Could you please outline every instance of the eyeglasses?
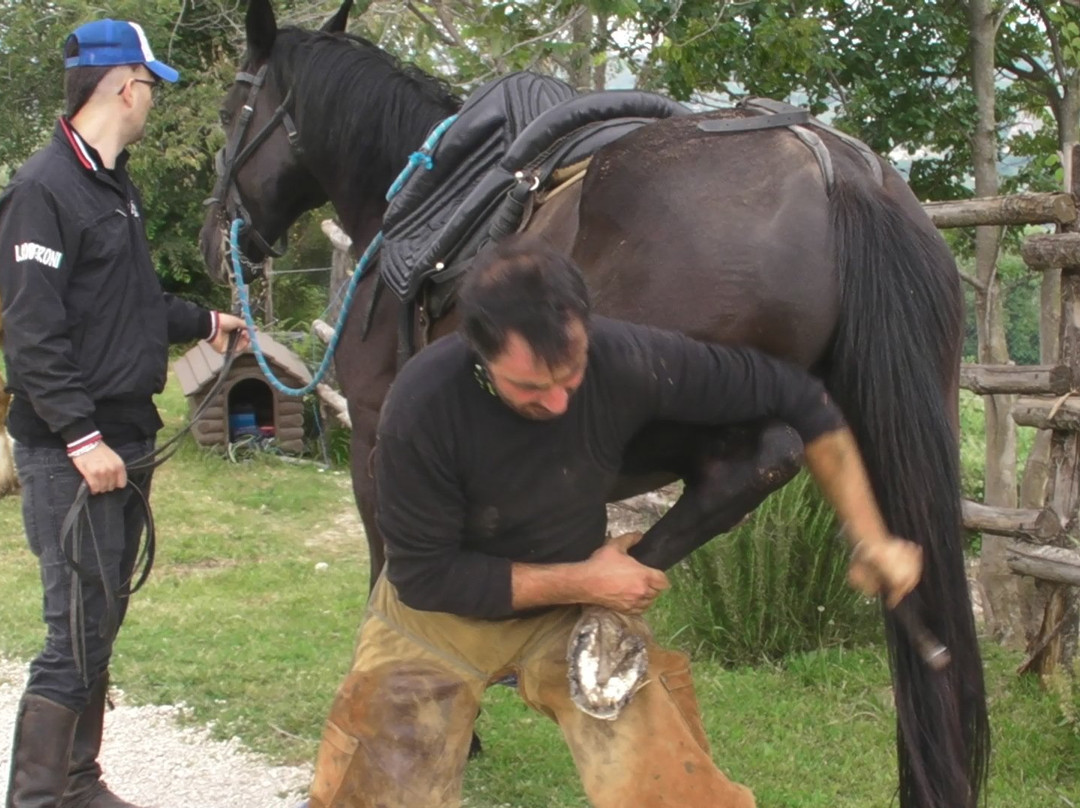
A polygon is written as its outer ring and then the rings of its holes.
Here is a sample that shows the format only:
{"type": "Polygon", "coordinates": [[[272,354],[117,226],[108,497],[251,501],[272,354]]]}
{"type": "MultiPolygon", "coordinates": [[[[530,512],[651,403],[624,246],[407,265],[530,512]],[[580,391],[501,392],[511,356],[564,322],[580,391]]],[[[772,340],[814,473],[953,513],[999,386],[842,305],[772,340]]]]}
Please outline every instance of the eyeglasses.
{"type": "MultiPolygon", "coordinates": [[[[156,104],[160,98],[161,82],[157,80],[151,80],[139,78],[132,78],[131,81],[147,85],[151,88],[152,101],[156,104]]],[[[122,93],[124,87],[121,87],[118,94],[122,93]]]]}

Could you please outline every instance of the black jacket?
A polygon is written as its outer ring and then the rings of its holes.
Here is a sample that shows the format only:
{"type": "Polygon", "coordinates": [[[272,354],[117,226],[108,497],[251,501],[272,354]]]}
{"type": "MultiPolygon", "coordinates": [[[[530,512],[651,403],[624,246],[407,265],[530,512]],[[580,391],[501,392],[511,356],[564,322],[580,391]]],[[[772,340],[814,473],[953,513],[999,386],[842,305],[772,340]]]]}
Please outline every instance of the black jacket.
{"type": "Polygon", "coordinates": [[[381,412],[374,462],[378,524],[386,545],[386,574],[404,602],[412,608],[486,619],[520,616],[512,610],[512,563],[550,564],[584,561],[605,542],[606,503],[618,479],[628,445],[645,425],[660,421],[718,426],[774,418],[789,424],[806,443],[845,425],[843,417],[819,381],[794,366],[751,349],[702,343],[676,333],[594,316],[590,320],[588,362],[583,381],[562,415],[545,421],[522,418],[490,390],[469,347],[458,333],[436,341],[412,358],[398,375],[381,412]]]}
{"type": "Polygon", "coordinates": [[[78,136],[65,119],[59,120],[51,143],[33,156],[20,168],[0,197],[0,297],[8,390],[15,394],[8,420],[11,434],[26,445],[74,445],[99,429],[107,443],[120,443],[153,435],[162,426],[151,397],[163,389],[167,377],[168,344],[209,336],[213,319],[208,311],[164,293],[153,266],[141,211],[141,200],[126,171],[127,153],[121,153],[113,170],[103,169],[99,155],[78,136]]]}

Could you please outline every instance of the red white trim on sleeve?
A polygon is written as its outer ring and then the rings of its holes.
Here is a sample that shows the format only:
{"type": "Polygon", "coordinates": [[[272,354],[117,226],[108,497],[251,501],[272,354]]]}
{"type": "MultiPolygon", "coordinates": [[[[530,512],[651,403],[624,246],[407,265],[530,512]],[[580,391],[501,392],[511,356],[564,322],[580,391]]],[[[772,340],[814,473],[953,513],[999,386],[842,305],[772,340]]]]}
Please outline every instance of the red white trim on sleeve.
{"type": "Polygon", "coordinates": [[[209,335],[206,339],[211,342],[218,336],[220,328],[220,316],[218,311],[210,311],[211,321],[211,330],[209,335]]]}
{"type": "Polygon", "coordinates": [[[100,431],[96,430],[95,431],[75,441],[68,443],[66,447],[67,455],[72,458],[80,456],[89,452],[102,442],[102,437],[100,431]]]}

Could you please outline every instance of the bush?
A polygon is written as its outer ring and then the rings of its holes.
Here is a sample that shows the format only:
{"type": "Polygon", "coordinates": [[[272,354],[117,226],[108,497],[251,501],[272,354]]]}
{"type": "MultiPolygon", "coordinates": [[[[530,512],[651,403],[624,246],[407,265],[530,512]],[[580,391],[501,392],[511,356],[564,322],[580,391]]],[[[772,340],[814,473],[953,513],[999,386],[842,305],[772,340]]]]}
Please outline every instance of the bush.
{"type": "Polygon", "coordinates": [[[849,555],[845,543],[840,540],[834,514],[805,471],[763,503],[747,522],[703,547],[671,570],[672,591],[662,600],[656,623],[678,644],[696,654],[704,654],[731,666],[777,660],[790,653],[880,639],[880,606],[847,587],[846,578],[849,555]]]}

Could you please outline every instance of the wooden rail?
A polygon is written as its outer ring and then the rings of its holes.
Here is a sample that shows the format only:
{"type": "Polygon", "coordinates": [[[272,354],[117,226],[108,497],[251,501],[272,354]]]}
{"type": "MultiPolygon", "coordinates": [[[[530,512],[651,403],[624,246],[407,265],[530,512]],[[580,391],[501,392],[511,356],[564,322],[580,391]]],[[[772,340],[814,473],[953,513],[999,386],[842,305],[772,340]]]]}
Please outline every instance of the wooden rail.
{"type": "Polygon", "coordinates": [[[1048,398],[1024,397],[1017,399],[1012,414],[1014,421],[1021,426],[1028,426],[1044,429],[1051,429],[1063,432],[1080,432],[1080,396],[1072,397],[1061,396],[1056,399],[1048,398]]]}
{"type": "Polygon", "coordinates": [[[963,200],[924,203],[923,208],[938,228],[947,228],[986,225],[1034,224],[1067,224],[1077,219],[1077,206],[1071,194],[1056,191],[1056,193],[1033,193],[963,200]]]}
{"type": "Polygon", "coordinates": [[[1013,542],[1006,549],[1006,562],[1014,573],[1031,576],[1045,581],[1080,586],[1080,552],[1063,547],[1053,546],[1037,546],[1025,543],[1013,542]]]}
{"type": "Polygon", "coordinates": [[[1045,544],[1064,535],[1062,520],[1050,509],[1029,509],[1009,508],[990,506],[965,499],[962,504],[962,512],[964,527],[970,530],[1014,537],[1038,544],[1045,544]]]}
{"type": "Polygon", "coordinates": [[[1065,365],[1028,366],[962,364],[960,372],[960,387],[984,395],[1004,394],[1049,395],[1061,395],[1072,389],[1072,370],[1065,365]]]}
{"type": "Polygon", "coordinates": [[[1080,266],[1080,232],[1064,232],[1041,235],[1031,235],[1021,244],[1021,256],[1029,268],[1037,270],[1054,269],[1080,266]]]}

